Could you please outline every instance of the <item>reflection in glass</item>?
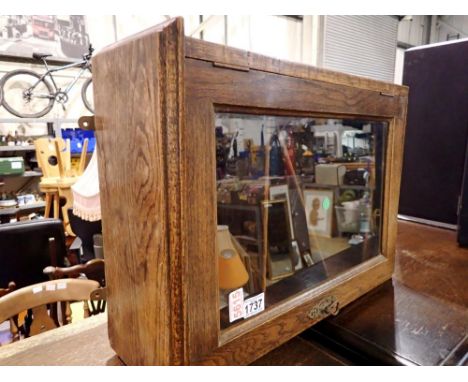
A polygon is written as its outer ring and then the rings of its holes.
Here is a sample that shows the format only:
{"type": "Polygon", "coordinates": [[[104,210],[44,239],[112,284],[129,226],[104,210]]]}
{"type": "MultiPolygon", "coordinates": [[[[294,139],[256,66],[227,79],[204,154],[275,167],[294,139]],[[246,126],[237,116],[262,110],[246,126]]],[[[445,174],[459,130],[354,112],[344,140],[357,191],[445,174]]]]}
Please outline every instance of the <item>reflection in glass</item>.
{"type": "Polygon", "coordinates": [[[220,281],[220,317],[222,329],[241,322],[242,318],[230,322],[229,307],[229,293],[236,289],[222,288],[226,280],[241,280],[235,287],[241,287],[246,300],[264,292],[265,309],[321,283],[379,254],[384,163],[388,123],[364,120],[250,115],[233,113],[216,113],[216,144],[217,218],[219,228],[229,239],[231,251],[243,266],[227,267],[225,255],[218,248],[220,281]],[[242,275],[228,274],[241,271],[242,275]]]}

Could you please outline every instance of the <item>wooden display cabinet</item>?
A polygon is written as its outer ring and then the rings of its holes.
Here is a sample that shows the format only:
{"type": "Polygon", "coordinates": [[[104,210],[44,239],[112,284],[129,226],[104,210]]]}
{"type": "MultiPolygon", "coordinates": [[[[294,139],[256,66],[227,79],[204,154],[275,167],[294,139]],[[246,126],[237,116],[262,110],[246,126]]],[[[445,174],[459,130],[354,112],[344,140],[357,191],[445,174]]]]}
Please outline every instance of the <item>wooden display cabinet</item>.
{"type": "Polygon", "coordinates": [[[118,42],[104,49],[93,58],[93,72],[104,244],[106,256],[109,334],[111,345],[124,362],[131,365],[248,364],[369,291],[391,277],[394,267],[396,224],[408,90],[400,86],[274,59],[244,51],[185,37],[182,18],[176,18],[118,42]],[[228,297],[232,290],[219,290],[220,262],[217,246],[217,224],[227,224],[235,243],[226,259],[238,252],[250,280],[241,290],[246,299],[264,294],[264,311],[229,323],[228,297]],[[365,185],[349,185],[347,193],[327,191],[327,185],[315,183],[314,166],[319,163],[335,164],[351,158],[354,164],[351,169],[362,168],[365,185]],[[355,225],[355,231],[336,235],[338,207],[345,208],[344,220],[355,225]],[[274,197],[269,191],[275,183],[289,190],[274,197]],[[281,201],[281,210],[267,212],[275,198],[281,201]],[[245,209],[252,217],[220,216],[219,211],[242,216],[245,209]],[[365,144],[347,145],[345,138],[357,142],[372,136],[365,144]],[[326,135],[329,145],[315,144],[326,135]],[[277,220],[277,224],[268,224],[268,215],[277,220]],[[281,220],[285,213],[290,214],[288,223],[281,220]],[[235,223],[247,232],[235,232],[235,223]],[[289,262],[293,263],[294,270],[288,273],[289,262]],[[231,207],[217,209],[223,202],[231,207]]]}

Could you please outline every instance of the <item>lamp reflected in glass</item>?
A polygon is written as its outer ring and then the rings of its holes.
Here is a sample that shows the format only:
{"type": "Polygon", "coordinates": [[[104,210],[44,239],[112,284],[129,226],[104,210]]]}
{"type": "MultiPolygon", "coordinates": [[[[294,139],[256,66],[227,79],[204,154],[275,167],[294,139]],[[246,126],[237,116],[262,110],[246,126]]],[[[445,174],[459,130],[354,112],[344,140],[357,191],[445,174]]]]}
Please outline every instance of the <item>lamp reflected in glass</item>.
{"type": "Polygon", "coordinates": [[[247,271],[233,242],[228,226],[224,225],[219,225],[217,228],[217,238],[216,243],[218,256],[219,272],[219,288],[225,290],[231,290],[239,288],[243,286],[248,282],[249,278],[247,271]]]}

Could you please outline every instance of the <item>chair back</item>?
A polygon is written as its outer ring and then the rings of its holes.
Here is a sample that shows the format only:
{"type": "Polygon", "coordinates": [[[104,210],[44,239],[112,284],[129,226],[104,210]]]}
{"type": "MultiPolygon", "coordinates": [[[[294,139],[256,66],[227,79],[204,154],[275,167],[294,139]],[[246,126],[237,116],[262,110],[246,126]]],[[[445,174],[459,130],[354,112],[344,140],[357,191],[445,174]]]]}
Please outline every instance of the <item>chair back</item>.
{"type": "Polygon", "coordinates": [[[9,293],[13,292],[16,288],[16,284],[14,282],[10,282],[7,287],[8,288],[0,288],[0,297],[2,297],[9,293]]]}
{"type": "Polygon", "coordinates": [[[48,314],[47,304],[51,304],[59,302],[81,301],[90,299],[91,293],[99,287],[99,283],[92,280],[68,279],[60,279],[36,284],[35,284],[16,290],[0,298],[0,323],[5,321],[15,316],[24,311],[32,309],[32,322],[30,325],[30,335],[38,334],[58,326],[48,314]]]}
{"type": "Polygon", "coordinates": [[[105,264],[103,259],[93,259],[84,264],[81,264],[70,267],[63,268],[50,266],[45,268],[43,271],[51,280],[57,279],[68,278],[76,278],[83,274],[85,275],[87,279],[93,280],[98,282],[102,287],[105,286],[105,272],[104,268],[105,264]]]}
{"type": "Polygon", "coordinates": [[[70,141],[69,139],[65,140],[61,138],[57,138],[43,137],[44,138],[39,138],[34,141],[38,163],[43,173],[43,181],[53,178],[57,179],[62,178],[79,176],[83,173],[86,162],[87,149],[88,145],[88,139],[86,138],[83,143],[82,150],[78,167],[75,172],[72,170],[70,141]]]}
{"type": "Polygon", "coordinates": [[[68,161],[69,163],[71,157],[68,149],[67,153],[67,145],[63,139],[45,137],[43,138],[39,138],[34,141],[38,163],[43,173],[43,178],[57,178],[64,177],[68,161]]]}
{"type": "Polygon", "coordinates": [[[43,219],[23,222],[11,223],[0,225],[0,287],[7,286],[9,282],[14,281],[18,289],[20,288],[43,281],[47,281],[47,276],[43,274],[43,269],[48,266],[64,266],[64,262],[66,255],[65,237],[62,222],[57,219],[43,219]]]}

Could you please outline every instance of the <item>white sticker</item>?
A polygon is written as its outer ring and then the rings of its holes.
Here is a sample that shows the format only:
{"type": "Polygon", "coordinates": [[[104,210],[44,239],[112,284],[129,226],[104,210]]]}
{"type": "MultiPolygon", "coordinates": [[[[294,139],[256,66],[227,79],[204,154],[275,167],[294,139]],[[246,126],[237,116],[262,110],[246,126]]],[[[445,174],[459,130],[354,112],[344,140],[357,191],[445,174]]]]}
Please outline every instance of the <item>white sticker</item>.
{"type": "Polygon", "coordinates": [[[229,323],[239,319],[244,318],[244,299],[243,288],[239,288],[229,294],[229,323]]]}
{"type": "Polygon", "coordinates": [[[67,287],[67,286],[66,282],[61,282],[57,283],[57,290],[59,290],[66,289],[67,287]]]}
{"type": "Polygon", "coordinates": [[[42,292],[42,284],[41,286],[37,286],[32,289],[33,294],[36,294],[42,292]]]}
{"type": "Polygon", "coordinates": [[[262,293],[258,295],[248,299],[244,301],[244,318],[248,318],[257,314],[261,312],[265,309],[265,302],[264,293],[262,293]]]}
{"type": "Polygon", "coordinates": [[[11,169],[21,169],[22,167],[22,162],[11,162],[11,169]]]}
{"type": "Polygon", "coordinates": [[[56,285],[55,283],[53,284],[47,284],[46,287],[46,291],[52,291],[56,290],[56,285]]]}

